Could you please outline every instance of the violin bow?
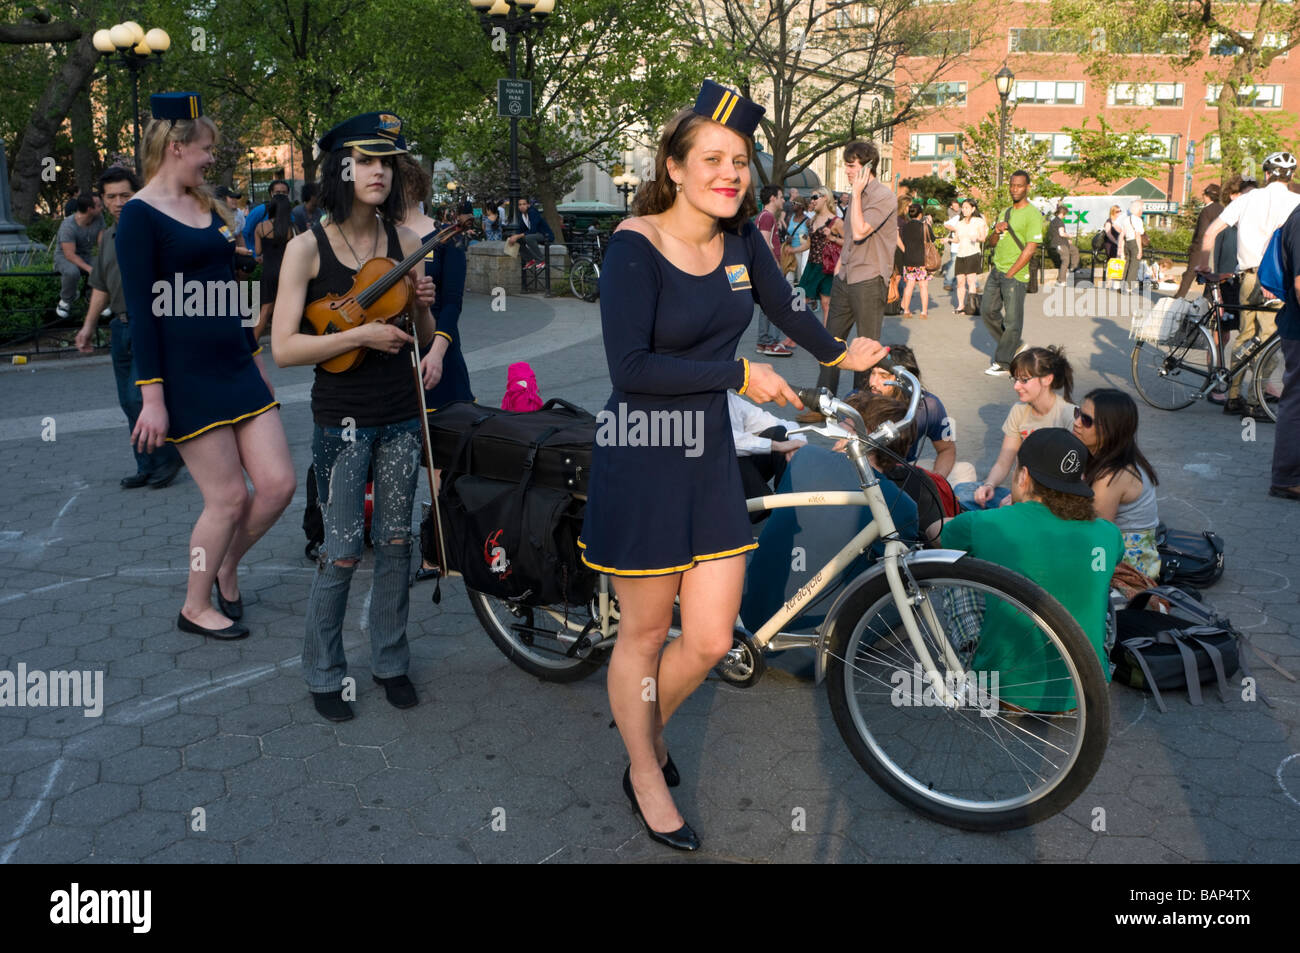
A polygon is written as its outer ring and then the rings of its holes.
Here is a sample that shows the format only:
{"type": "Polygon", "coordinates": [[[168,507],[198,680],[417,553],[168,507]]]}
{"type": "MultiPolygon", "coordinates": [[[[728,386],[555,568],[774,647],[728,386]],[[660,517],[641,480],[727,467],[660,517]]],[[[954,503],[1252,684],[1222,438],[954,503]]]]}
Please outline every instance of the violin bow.
{"type": "Polygon", "coordinates": [[[428,473],[429,488],[432,502],[432,515],[436,554],[434,604],[440,603],[440,579],[447,574],[447,561],[437,488],[435,482],[435,472],[425,393],[420,368],[420,356],[421,346],[418,329],[418,321],[412,315],[411,324],[411,332],[413,337],[412,364],[418,398],[425,457],[428,473]]]}

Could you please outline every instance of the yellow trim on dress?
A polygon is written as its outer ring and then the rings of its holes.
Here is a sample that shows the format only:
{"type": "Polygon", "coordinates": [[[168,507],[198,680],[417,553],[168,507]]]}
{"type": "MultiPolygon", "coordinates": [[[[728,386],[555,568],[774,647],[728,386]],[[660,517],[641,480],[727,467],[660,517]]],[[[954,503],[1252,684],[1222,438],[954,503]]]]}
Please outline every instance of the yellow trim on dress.
{"type": "Polygon", "coordinates": [[[450,334],[444,331],[436,331],[434,336],[442,336],[446,338],[450,344],[454,344],[454,341],[450,334]]]}
{"type": "Polygon", "coordinates": [[[622,570],[611,567],[606,567],[593,563],[585,557],[586,544],[580,539],[576,542],[584,552],[581,556],[583,563],[593,570],[610,575],[630,577],[658,576],[688,571],[700,562],[729,557],[758,548],[758,541],[738,548],[717,553],[693,556],[691,563],[680,566],[659,569],[641,570],[622,570]]]}
{"type": "Polygon", "coordinates": [[[169,443],[180,443],[198,436],[216,427],[227,425],[231,425],[261,414],[280,405],[278,400],[273,402],[258,410],[245,414],[233,419],[214,422],[192,433],[180,438],[166,438],[169,443]]]}
{"type": "Polygon", "coordinates": [[[163,378],[152,378],[154,379],[140,380],[135,381],[135,386],[141,386],[156,383],[163,383],[163,378]]]}
{"type": "Polygon", "coordinates": [[[252,356],[256,356],[263,351],[264,347],[259,345],[252,353],[252,356]]]}
{"type": "Polygon", "coordinates": [[[745,358],[741,358],[744,366],[744,381],[742,387],[737,391],[741,395],[745,394],[750,382],[750,362],[745,358]]]}
{"type": "Polygon", "coordinates": [[[844,352],[837,358],[833,361],[829,362],[820,362],[823,366],[830,367],[836,366],[844,360],[848,352],[848,348],[847,344],[843,339],[836,337],[835,339],[845,346],[844,352]]]}

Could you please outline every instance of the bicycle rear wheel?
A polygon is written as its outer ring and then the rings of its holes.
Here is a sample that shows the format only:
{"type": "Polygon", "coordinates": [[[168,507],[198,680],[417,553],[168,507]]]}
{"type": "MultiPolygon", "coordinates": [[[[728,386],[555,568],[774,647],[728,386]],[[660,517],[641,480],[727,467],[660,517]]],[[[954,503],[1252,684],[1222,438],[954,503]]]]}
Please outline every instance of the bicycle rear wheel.
{"type": "Polygon", "coordinates": [[[864,770],[894,798],[938,822],[969,830],[990,831],[1019,828],[1050,817],[1071,803],[1088,786],[1102,759],[1110,732],[1106,684],[1098,654],[1068,611],[1042,589],[1016,572],[966,556],[952,564],[920,563],[910,565],[910,591],[922,640],[951,691],[965,695],[961,707],[949,708],[925,685],[922,662],[906,633],[887,579],[882,575],[852,595],[830,625],[827,682],[831,710],[842,737],[864,770]],[[943,643],[949,643],[971,680],[965,684],[943,662],[943,643]]]}
{"type": "Polygon", "coordinates": [[[570,287],[574,296],[588,302],[595,302],[599,295],[598,289],[599,271],[593,260],[586,258],[578,258],[573,262],[570,272],[570,287]]]}
{"type": "Polygon", "coordinates": [[[585,651],[569,654],[571,647],[582,638],[593,618],[590,606],[558,605],[532,608],[519,606],[468,588],[470,602],[479,621],[491,639],[508,659],[523,670],[543,680],[564,683],[582,679],[598,669],[604,661],[604,651],[585,651]]]}
{"type": "Polygon", "coordinates": [[[1276,337],[1266,344],[1253,361],[1253,403],[1263,407],[1271,420],[1277,422],[1277,406],[1283,391],[1284,361],[1281,349],[1281,339],[1276,337]]]}
{"type": "Polygon", "coordinates": [[[1135,344],[1131,356],[1131,377],[1140,396],[1151,406],[1164,410],[1177,410],[1188,406],[1195,401],[1211,378],[1212,352],[1210,333],[1203,325],[1196,325],[1193,330],[1185,329],[1179,333],[1187,336],[1172,343],[1158,344],[1140,341],[1135,344]]]}

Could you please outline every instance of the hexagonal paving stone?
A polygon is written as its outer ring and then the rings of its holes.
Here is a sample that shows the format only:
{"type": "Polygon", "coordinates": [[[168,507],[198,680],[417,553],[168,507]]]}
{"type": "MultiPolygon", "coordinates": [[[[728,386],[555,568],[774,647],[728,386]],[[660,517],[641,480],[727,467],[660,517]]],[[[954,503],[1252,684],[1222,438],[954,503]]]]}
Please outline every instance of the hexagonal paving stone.
{"type": "Polygon", "coordinates": [[[474,797],[462,792],[443,792],[431,796],[413,805],[408,812],[417,831],[422,834],[446,837],[467,837],[475,831],[489,824],[492,819],[492,808],[497,806],[494,799],[485,795],[474,797]]]}
{"type": "Polygon", "coordinates": [[[287,705],[252,704],[226,712],[218,717],[223,732],[231,734],[262,735],[290,724],[291,719],[287,705]]]}
{"type": "Polygon", "coordinates": [[[213,716],[184,713],[179,713],[145,726],[142,735],[145,744],[179,748],[196,743],[217,734],[219,721],[213,716]]]}
{"type": "Polygon", "coordinates": [[[304,784],[308,780],[303,761],[262,755],[259,759],[225,772],[227,786],[231,795],[243,795],[259,797],[274,797],[304,784]]]}
{"type": "Polygon", "coordinates": [[[84,788],[60,799],[54,805],[53,820],[62,826],[97,827],[112,819],[136,810],[140,807],[140,789],[133,785],[129,785],[101,782],[84,788]]]}
{"type": "MultiPolygon", "coordinates": [[[[47,825],[24,836],[18,841],[8,862],[15,864],[65,864],[76,863],[89,856],[93,848],[93,830],[47,825]]],[[[0,847],[0,856],[2,856],[7,847],[0,847]]]]}
{"type": "Polygon", "coordinates": [[[416,734],[410,733],[384,746],[383,752],[388,764],[395,767],[416,768],[435,768],[458,754],[456,743],[450,735],[440,730],[416,734]]]}
{"type": "Polygon", "coordinates": [[[226,796],[226,781],[221,773],[183,768],[168,775],[144,785],[141,791],[141,802],[144,807],[156,810],[181,812],[187,814],[195,807],[203,806],[226,796]]]}
{"type": "Polygon", "coordinates": [[[0,764],[4,765],[6,771],[17,773],[32,767],[46,764],[58,758],[62,749],[61,743],[54,739],[31,737],[22,737],[0,746],[0,764]]]}
{"type": "Polygon", "coordinates": [[[236,855],[232,844],[202,839],[204,835],[200,833],[191,833],[185,839],[172,844],[160,851],[145,858],[144,863],[171,864],[229,864],[236,862],[236,855]]]}
{"type": "Polygon", "coordinates": [[[16,796],[54,800],[101,781],[100,772],[101,765],[97,762],[64,758],[31,768],[17,775],[14,782],[13,791],[16,796]]]}
{"type": "Polygon", "coordinates": [[[396,768],[389,767],[365,778],[356,784],[357,793],[362,805],[369,807],[395,808],[403,810],[439,791],[435,774],[429,770],[396,768]]]}
{"type": "Polygon", "coordinates": [[[340,745],[314,754],[306,760],[307,771],[313,780],[352,784],[386,767],[383,753],[377,748],[340,745]]]}
{"type": "Polygon", "coordinates": [[[206,830],[201,835],[214,840],[233,843],[275,823],[275,810],[271,800],[264,798],[255,798],[243,796],[233,796],[214,801],[204,806],[206,830]]]}
{"type": "Polygon", "coordinates": [[[95,851],[113,856],[138,860],[184,839],[186,830],[185,816],[177,812],[146,811],[136,811],[111,821],[98,828],[95,835],[95,851]]]}
{"type": "Polygon", "coordinates": [[[184,756],[186,767],[222,771],[243,764],[261,757],[261,750],[256,738],[228,735],[222,735],[204,740],[184,749],[184,756]]]}
{"type": "Polygon", "coordinates": [[[175,749],[147,746],[142,746],[116,756],[104,763],[101,773],[102,780],[142,785],[174,771],[181,766],[181,756],[175,749]]]}
{"type": "Polygon", "coordinates": [[[337,745],[333,727],[326,725],[292,724],[263,735],[261,739],[262,750],[266,755],[291,758],[305,758],[317,752],[337,745]]]}
{"type": "Polygon", "coordinates": [[[140,745],[142,730],[136,726],[107,724],[101,721],[99,725],[88,732],[75,736],[64,743],[63,752],[66,756],[90,759],[106,760],[140,745]]]}

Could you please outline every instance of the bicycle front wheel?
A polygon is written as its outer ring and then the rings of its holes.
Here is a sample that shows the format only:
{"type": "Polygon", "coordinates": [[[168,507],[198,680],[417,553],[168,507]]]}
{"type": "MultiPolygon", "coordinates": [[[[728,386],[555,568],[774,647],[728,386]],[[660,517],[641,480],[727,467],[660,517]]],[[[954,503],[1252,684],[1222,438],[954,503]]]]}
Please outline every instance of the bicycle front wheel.
{"type": "Polygon", "coordinates": [[[1253,361],[1253,402],[1263,408],[1271,420],[1277,422],[1277,409],[1283,390],[1283,379],[1285,370],[1280,338],[1276,337],[1266,344],[1253,361]]]}
{"type": "Polygon", "coordinates": [[[592,260],[587,258],[579,258],[573,262],[570,272],[570,284],[571,290],[575,297],[585,301],[592,302],[596,301],[599,295],[598,289],[599,273],[598,268],[592,260]]]}
{"type": "Polygon", "coordinates": [[[1131,356],[1131,377],[1140,396],[1150,405],[1159,409],[1172,411],[1184,408],[1193,403],[1205,388],[1211,377],[1212,353],[1210,333],[1202,324],[1180,330],[1181,339],[1165,344],[1156,344],[1140,341],[1135,344],[1131,356]]]}
{"type": "Polygon", "coordinates": [[[590,607],[581,605],[525,607],[467,588],[470,602],[481,625],[506,658],[525,671],[543,680],[562,683],[580,680],[597,670],[603,662],[605,652],[584,651],[571,654],[572,647],[583,637],[593,619],[590,607]]]}
{"type": "Polygon", "coordinates": [[[858,762],[891,796],[933,820],[966,830],[993,831],[1025,827],[1060,812],[1086,788],[1101,763],[1110,730],[1106,684],[1098,654],[1069,612],[1039,586],[1006,568],[965,556],[952,564],[910,564],[907,584],[922,641],[947,689],[961,704],[949,708],[927,678],[922,660],[907,634],[887,579],[882,575],[853,595],[830,624],[827,681],[831,709],[839,731],[858,762]],[[956,670],[944,663],[945,644],[961,665],[956,670]]]}

